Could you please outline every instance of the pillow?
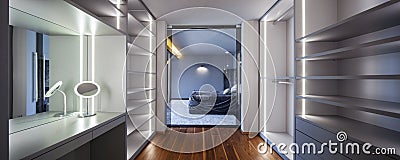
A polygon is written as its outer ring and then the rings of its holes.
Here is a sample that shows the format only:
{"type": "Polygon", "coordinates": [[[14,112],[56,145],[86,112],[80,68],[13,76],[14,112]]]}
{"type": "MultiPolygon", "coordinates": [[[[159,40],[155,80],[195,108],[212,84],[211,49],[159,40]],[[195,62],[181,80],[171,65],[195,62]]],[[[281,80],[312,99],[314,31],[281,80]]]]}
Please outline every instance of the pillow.
{"type": "Polygon", "coordinates": [[[223,94],[227,95],[225,94],[230,94],[231,91],[230,88],[228,88],[224,90],[223,93],[223,94]]]}
{"type": "Polygon", "coordinates": [[[231,87],[231,93],[236,93],[237,91],[237,85],[235,83],[235,85],[231,87]]]}

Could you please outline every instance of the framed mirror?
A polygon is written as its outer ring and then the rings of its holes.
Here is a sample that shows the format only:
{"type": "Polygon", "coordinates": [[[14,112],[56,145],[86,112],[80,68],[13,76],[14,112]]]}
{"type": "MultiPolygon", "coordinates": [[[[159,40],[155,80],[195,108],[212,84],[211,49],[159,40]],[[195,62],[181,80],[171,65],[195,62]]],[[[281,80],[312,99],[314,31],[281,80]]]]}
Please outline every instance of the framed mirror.
{"type": "Polygon", "coordinates": [[[100,87],[96,82],[92,81],[85,81],[78,83],[74,88],[75,94],[80,97],[86,101],[85,106],[86,104],[86,113],[80,113],[79,117],[84,118],[84,117],[88,117],[96,115],[94,111],[94,101],[91,101],[92,110],[89,110],[89,99],[92,99],[100,93],[100,87]]]}
{"type": "Polygon", "coordinates": [[[100,93],[100,87],[96,82],[90,81],[84,81],[80,83],[79,83],[76,85],[74,90],[76,95],[80,97],[88,99],[88,98],[92,98],[96,96],[100,93]]]}

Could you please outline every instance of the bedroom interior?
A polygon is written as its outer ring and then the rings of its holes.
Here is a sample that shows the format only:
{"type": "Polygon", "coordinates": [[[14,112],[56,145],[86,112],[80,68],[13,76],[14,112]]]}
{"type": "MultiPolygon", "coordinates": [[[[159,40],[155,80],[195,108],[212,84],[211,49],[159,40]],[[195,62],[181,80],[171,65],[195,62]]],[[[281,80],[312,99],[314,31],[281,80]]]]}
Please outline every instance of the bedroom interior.
{"type": "Polygon", "coordinates": [[[238,83],[237,69],[238,57],[241,56],[235,53],[241,53],[236,48],[236,34],[240,29],[235,26],[211,26],[203,27],[199,26],[177,27],[172,26],[167,31],[169,36],[168,41],[171,45],[168,49],[169,53],[168,66],[168,91],[167,123],[168,126],[209,126],[217,125],[232,126],[238,126],[240,122],[240,109],[238,99],[237,83],[238,83]],[[179,53],[173,55],[174,50],[171,48],[175,48],[179,53]]]}

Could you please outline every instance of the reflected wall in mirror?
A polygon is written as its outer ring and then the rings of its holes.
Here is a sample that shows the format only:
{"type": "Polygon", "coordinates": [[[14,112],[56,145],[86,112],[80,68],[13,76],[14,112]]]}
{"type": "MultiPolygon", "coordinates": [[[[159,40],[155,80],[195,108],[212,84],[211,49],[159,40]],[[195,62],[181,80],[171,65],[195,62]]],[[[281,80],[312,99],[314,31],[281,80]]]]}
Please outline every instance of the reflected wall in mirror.
{"type": "Polygon", "coordinates": [[[83,58],[82,62],[86,62],[87,40],[87,36],[63,35],[48,35],[16,26],[10,26],[12,29],[12,46],[13,68],[13,107],[10,111],[10,118],[22,117],[50,111],[63,111],[63,97],[60,95],[56,95],[50,99],[44,95],[49,89],[50,86],[61,80],[64,82],[62,89],[66,93],[68,102],[67,107],[68,111],[76,110],[79,102],[73,93],[74,84],[78,83],[85,78],[86,72],[86,68],[80,66],[80,59],[83,58]],[[84,54],[81,55],[81,50],[84,54]]]}
{"type": "MultiPolygon", "coordinates": [[[[44,7],[38,7],[30,3],[46,3],[44,2],[55,3],[50,1],[39,1],[31,2],[24,0],[15,0],[10,3],[9,9],[10,48],[10,54],[12,55],[13,85],[13,103],[9,113],[9,119],[28,116],[40,118],[39,114],[55,114],[64,110],[63,102],[64,104],[63,96],[56,94],[50,99],[44,95],[49,89],[49,87],[60,81],[64,82],[60,89],[65,92],[67,99],[67,110],[70,112],[78,110],[79,102],[79,98],[74,95],[74,85],[87,78],[87,69],[86,65],[87,59],[87,48],[88,40],[87,36],[83,35],[68,27],[62,23],[52,21],[50,12],[58,8],[48,9],[44,7]]],[[[58,5],[59,9],[73,7],[67,3],[60,1],[56,1],[64,5],[58,5]]]]}
{"type": "Polygon", "coordinates": [[[102,108],[124,112],[123,93],[114,86],[120,86],[120,83],[104,83],[104,81],[114,82],[117,77],[122,77],[123,73],[115,72],[115,68],[122,68],[126,53],[126,38],[125,34],[109,26],[90,14],[79,9],[80,7],[72,4],[68,1],[62,0],[11,0],[9,4],[9,12],[10,54],[12,58],[13,87],[12,92],[12,103],[9,114],[10,122],[9,134],[55,121],[61,119],[53,116],[64,110],[63,104],[64,100],[62,94],[55,94],[49,99],[45,95],[49,88],[59,81],[64,81],[60,88],[66,95],[67,112],[84,112],[85,103],[80,96],[75,95],[74,90],[75,85],[83,81],[96,80],[104,86],[105,94],[102,104],[111,104],[109,106],[118,106],[110,109],[106,107],[102,108]],[[119,63],[115,64],[108,63],[111,57],[119,63]],[[121,93],[121,97],[116,97],[114,93],[121,93]],[[94,72],[98,70],[103,72],[94,72]]]}

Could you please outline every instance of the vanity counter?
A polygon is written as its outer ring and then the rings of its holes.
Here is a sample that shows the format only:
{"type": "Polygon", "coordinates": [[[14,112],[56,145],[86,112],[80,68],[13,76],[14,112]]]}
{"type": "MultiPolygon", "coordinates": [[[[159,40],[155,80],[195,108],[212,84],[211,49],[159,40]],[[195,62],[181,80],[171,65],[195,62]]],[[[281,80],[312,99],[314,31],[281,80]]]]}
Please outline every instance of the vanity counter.
{"type": "Polygon", "coordinates": [[[96,138],[117,126],[118,126],[125,122],[125,113],[108,113],[100,112],[95,116],[84,118],[78,118],[77,116],[73,116],[65,118],[46,124],[11,134],[9,136],[10,141],[9,148],[10,159],[36,159],[59,158],[96,138]]]}

